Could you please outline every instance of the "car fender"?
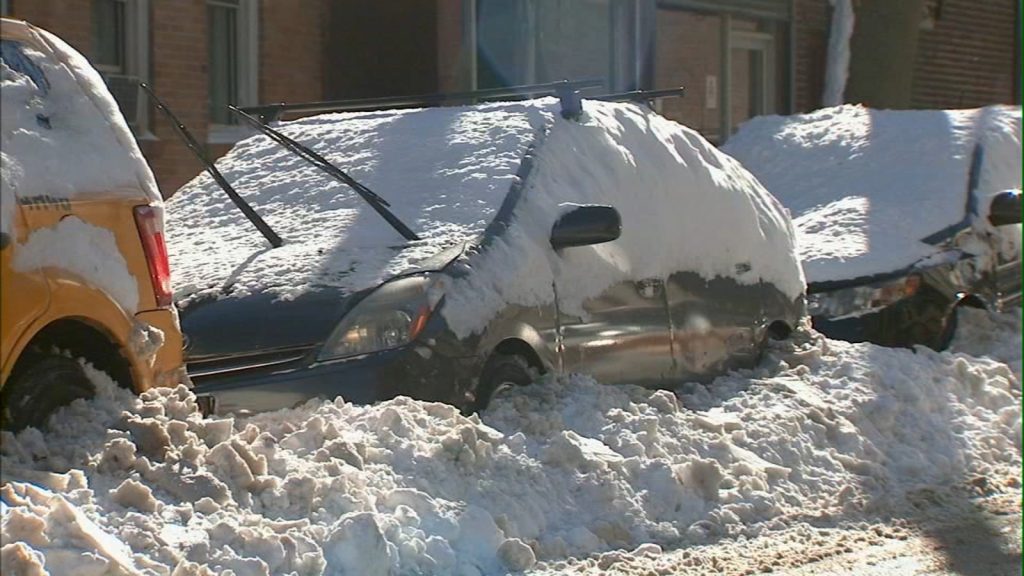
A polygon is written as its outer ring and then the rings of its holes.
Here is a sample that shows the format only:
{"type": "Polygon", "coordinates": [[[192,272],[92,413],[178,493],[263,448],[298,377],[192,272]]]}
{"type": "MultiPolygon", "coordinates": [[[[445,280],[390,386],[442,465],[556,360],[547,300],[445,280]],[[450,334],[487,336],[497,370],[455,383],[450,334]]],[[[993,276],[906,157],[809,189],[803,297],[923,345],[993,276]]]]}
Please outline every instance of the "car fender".
{"type": "Polygon", "coordinates": [[[62,270],[55,274],[50,268],[47,273],[51,296],[50,305],[45,312],[34,320],[28,328],[21,333],[3,369],[2,377],[5,382],[26,348],[43,329],[59,320],[74,320],[84,323],[106,335],[130,364],[134,382],[137,388],[144,389],[148,387],[149,371],[145,361],[132,351],[130,341],[135,319],[105,292],[91,285],[79,276],[62,270]]]}
{"type": "Polygon", "coordinates": [[[521,321],[515,321],[507,323],[500,323],[500,329],[488,329],[482,338],[479,345],[480,357],[488,358],[502,347],[503,343],[515,340],[523,341],[532,351],[541,364],[541,368],[545,371],[552,371],[554,367],[558,365],[557,356],[552,346],[548,345],[544,338],[534,326],[521,321]]]}

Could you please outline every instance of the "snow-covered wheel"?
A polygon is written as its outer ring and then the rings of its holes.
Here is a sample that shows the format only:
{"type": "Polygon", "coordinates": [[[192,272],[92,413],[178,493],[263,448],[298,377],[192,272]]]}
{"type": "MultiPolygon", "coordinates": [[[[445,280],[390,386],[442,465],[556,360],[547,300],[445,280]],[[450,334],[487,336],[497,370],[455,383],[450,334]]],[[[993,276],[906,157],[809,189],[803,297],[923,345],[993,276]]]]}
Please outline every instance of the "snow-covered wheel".
{"type": "Polygon", "coordinates": [[[475,399],[470,407],[470,412],[478,412],[484,410],[493,398],[504,390],[517,386],[524,386],[532,383],[536,375],[536,369],[532,368],[526,359],[518,355],[494,354],[487,362],[482,371],[475,399]]]}
{"type": "Polygon", "coordinates": [[[42,428],[51,414],[59,408],[67,405],[79,398],[93,398],[96,389],[78,362],[71,358],[57,354],[45,354],[35,358],[31,364],[13,375],[4,386],[0,395],[2,406],[0,410],[0,428],[15,431],[28,427],[42,428]]]}

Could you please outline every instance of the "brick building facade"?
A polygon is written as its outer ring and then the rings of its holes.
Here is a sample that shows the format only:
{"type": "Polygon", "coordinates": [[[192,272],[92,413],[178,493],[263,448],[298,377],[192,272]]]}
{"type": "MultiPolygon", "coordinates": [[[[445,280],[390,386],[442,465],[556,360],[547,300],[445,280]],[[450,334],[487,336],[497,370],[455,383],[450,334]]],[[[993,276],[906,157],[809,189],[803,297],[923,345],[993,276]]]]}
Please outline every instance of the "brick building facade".
{"type": "MultiPolygon", "coordinates": [[[[171,127],[134,88],[134,79],[147,80],[214,156],[220,154],[245,133],[223,105],[305,101],[446,92],[574,78],[601,78],[607,91],[686,86],[686,97],[659,102],[662,113],[701,131],[713,141],[722,142],[743,120],[755,114],[804,112],[820,106],[833,8],[825,0],[0,0],[0,10],[58,34],[86,55],[104,73],[130,121],[165,194],[171,193],[202,169],[175,136],[171,127]]],[[[1018,0],[924,0],[913,74],[911,107],[950,108],[1017,102],[1020,97],[1018,0]]]]}

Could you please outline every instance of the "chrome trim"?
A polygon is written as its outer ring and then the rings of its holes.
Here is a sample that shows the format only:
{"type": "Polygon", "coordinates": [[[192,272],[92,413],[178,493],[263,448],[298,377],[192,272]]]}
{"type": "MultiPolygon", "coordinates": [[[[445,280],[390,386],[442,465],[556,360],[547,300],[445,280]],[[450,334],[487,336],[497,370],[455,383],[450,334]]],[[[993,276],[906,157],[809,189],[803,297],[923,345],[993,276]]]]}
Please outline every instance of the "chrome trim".
{"type": "Polygon", "coordinates": [[[232,372],[238,372],[285,364],[301,360],[312,350],[316,348],[317,344],[308,344],[300,346],[295,346],[222,356],[211,356],[189,359],[187,363],[188,374],[192,377],[199,378],[232,372]]]}

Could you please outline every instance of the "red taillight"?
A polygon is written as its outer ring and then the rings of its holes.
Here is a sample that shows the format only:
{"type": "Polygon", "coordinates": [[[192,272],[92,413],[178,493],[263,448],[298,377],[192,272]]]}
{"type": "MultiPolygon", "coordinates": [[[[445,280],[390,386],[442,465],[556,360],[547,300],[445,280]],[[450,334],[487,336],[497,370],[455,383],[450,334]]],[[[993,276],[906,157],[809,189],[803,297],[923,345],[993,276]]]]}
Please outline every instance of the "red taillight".
{"type": "Polygon", "coordinates": [[[162,307],[170,306],[172,299],[172,293],[169,265],[163,232],[162,208],[146,205],[134,207],[134,215],[146,257],[157,306],[162,307]]]}

